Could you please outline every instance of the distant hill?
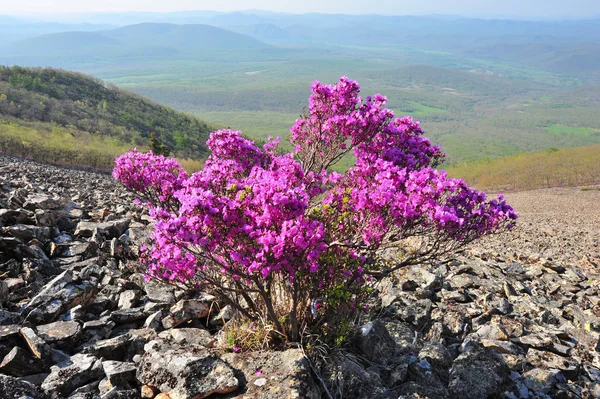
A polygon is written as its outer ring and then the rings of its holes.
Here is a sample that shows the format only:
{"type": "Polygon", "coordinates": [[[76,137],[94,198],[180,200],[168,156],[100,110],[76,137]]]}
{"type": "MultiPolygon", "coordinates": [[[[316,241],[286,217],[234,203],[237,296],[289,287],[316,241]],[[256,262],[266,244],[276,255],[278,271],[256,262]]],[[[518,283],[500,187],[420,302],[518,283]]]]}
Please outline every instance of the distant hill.
{"type": "Polygon", "coordinates": [[[27,53],[46,54],[66,53],[87,54],[93,54],[112,46],[118,46],[123,45],[119,41],[97,32],[92,32],[79,31],[75,32],[65,32],[53,33],[25,39],[10,47],[17,48],[27,53]]]}
{"type": "Polygon", "coordinates": [[[83,134],[90,140],[107,140],[126,149],[135,146],[145,147],[152,133],[177,156],[198,159],[204,158],[207,154],[205,143],[211,130],[207,124],[195,118],[160,105],[138,95],[105,84],[101,80],[78,73],[48,68],[0,67],[0,123],[28,127],[52,132],[57,129],[72,136],[83,134]]]}
{"type": "Polygon", "coordinates": [[[523,44],[501,43],[479,47],[466,51],[465,55],[472,57],[483,58],[506,62],[512,62],[539,68],[547,71],[572,75],[584,75],[600,71],[600,43],[565,44],[561,43],[534,43],[523,44]]]}
{"type": "Polygon", "coordinates": [[[104,24],[63,24],[51,22],[29,22],[18,19],[5,16],[0,16],[0,46],[6,46],[21,40],[33,37],[52,33],[72,31],[94,31],[110,29],[115,27],[114,25],[104,24]]]}
{"type": "Polygon", "coordinates": [[[253,24],[251,25],[237,25],[227,26],[227,28],[235,32],[241,33],[255,38],[262,41],[283,42],[294,40],[289,32],[285,29],[273,24],[253,24]]]}
{"type": "Polygon", "coordinates": [[[92,55],[99,60],[107,58],[137,55],[154,55],[167,56],[180,52],[197,53],[204,50],[216,50],[223,51],[257,49],[268,48],[269,45],[249,36],[212,26],[199,24],[185,25],[180,25],[161,23],[143,23],[114,29],[91,32],[79,31],[73,31],[54,33],[28,38],[12,44],[6,47],[5,52],[8,56],[27,57],[37,59],[41,56],[50,56],[54,58],[64,57],[72,54],[77,56],[92,55]]]}
{"type": "Polygon", "coordinates": [[[161,23],[141,23],[111,30],[100,32],[106,36],[117,39],[126,44],[131,46],[150,45],[156,46],[189,47],[201,49],[218,49],[225,50],[229,49],[254,48],[261,48],[268,47],[268,45],[260,41],[249,36],[227,30],[208,25],[200,24],[194,24],[180,25],[161,23]]]}

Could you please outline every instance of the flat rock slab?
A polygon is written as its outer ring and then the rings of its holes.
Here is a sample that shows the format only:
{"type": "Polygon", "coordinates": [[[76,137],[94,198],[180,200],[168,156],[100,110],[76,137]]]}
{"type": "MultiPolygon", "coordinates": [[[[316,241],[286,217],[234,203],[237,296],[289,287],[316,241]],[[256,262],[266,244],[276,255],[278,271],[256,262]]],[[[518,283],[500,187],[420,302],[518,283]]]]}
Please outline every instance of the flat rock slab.
{"type": "Polygon", "coordinates": [[[21,328],[21,326],[19,325],[13,324],[15,325],[4,325],[0,326],[0,341],[7,340],[14,337],[18,336],[21,328]]]}
{"type": "Polygon", "coordinates": [[[101,361],[94,356],[83,354],[72,355],[69,360],[52,367],[50,375],[42,383],[41,387],[47,394],[61,397],[66,397],[76,389],[96,380],[101,379],[104,375],[101,361]]]}
{"type": "Polygon", "coordinates": [[[172,341],[178,344],[188,344],[204,346],[209,346],[213,343],[214,339],[208,330],[206,330],[199,328],[177,328],[175,329],[168,330],[168,334],[172,341]]]}
{"type": "Polygon", "coordinates": [[[96,229],[107,239],[117,238],[125,232],[131,223],[131,219],[126,218],[108,222],[99,223],[84,221],[79,222],[75,230],[74,235],[78,237],[91,237],[96,229]]]}
{"type": "Polygon", "coordinates": [[[185,322],[206,317],[209,315],[209,308],[205,303],[194,300],[180,300],[179,302],[171,307],[167,316],[162,321],[163,327],[167,329],[175,327],[185,322]]]}
{"type": "Polygon", "coordinates": [[[0,365],[0,374],[5,374],[17,377],[21,377],[30,375],[39,374],[45,371],[45,368],[42,362],[38,359],[34,357],[26,350],[16,346],[6,355],[0,365]]]}
{"type": "Polygon", "coordinates": [[[249,399],[269,399],[290,398],[321,399],[321,394],[317,382],[313,379],[308,362],[300,350],[296,349],[290,349],[282,352],[229,353],[222,356],[223,359],[244,376],[246,388],[242,398],[249,399]]]}
{"type": "Polygon", "coordinates": [[[119,324],[124,324],[133,322],[139,320],[144,319],[149,315],[145,312],[143,307],[136,307],[138,308],[124,309],[118,310],[111,313],[110,319],[115,322],[119,324]]]}
{"type": "Polygon", "coordinates": [[[79,323],[71,321],[57,321],[49,324],[41,325],[36,328],[38,334],[42,339],[48,343],[52,343],[64,341],[73,342],[81,332],[81,327],[79,323]]]}
{"type": "Polygon", "coordinates": [[[239,383],[231,367],[225,362],[204,348],[191,346],[180,346],[172,345],[162,340],[154,340],[145,345],[146,353],[139,364],[137,378],[140,383],[154,387],[164,393],[168,394],[171,399],[201,399],[217,393],[223,394],[235,391],[238,387],[239,383]]]}
{"type": "Polygon", "coordinates": [[[52,355],[51,349],[47,343],[41,338],[36,334],[34,330],[28,327],[25,327],[20,330],[21,335],[24,339],[28,346],[31,352],[36,358],[41,359],[51,359],[52,355]]]}
{"type": "Polygon", "coordinates": [[[116,386],[122,386],[130,382],[135,381],[137,366],[135,363],[131,362],[109,361],[103,361],[102,364],[103,369],[107,378],[111,385],[116,386]]]}
{"type": "Polygon", "coordinates": [[[120,360],[124,357],[126,349],[130,342],[130,334],[126,334],[118,336],[112,338],[99,341],[92,345],[84,349],[84,352],[96,356],[101,357],[107,360],[120,360]]]}

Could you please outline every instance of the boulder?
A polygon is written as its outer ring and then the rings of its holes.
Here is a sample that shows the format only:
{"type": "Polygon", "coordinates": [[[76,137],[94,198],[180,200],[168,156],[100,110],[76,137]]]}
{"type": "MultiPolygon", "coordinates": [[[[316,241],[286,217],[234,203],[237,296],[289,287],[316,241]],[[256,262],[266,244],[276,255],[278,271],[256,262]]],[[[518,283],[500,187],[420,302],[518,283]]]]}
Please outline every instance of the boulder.
{"type": "Polygon", "coordinates": [[[99,379],[104,375],[101,360],[93,356],[85,354],[77,354],[70,357],[70,359],[52,367],[50,375],[45,379],[41,387],[47,394],[52,395],[65,397],[78,388],[99,379]]]}
{"type": "Polygon", "coordinates": [[[119,238],[127,229],[132,220],[128,218],[127,218],[101,223],[97,223],[86,221],[80,221],[74,232],[75,237],[84,237],[88,238],[93,236],[95,229],[106,239],[119,238]]]}
{"type": "Polygon", "coordinates": [[[502,356],[493,351],[481,349],[473,349],[462,354],[455,360],[450,371],[448,389],[453,397],[467,399],[475,399],[499,396],[503,391],[509,382],[508,377],[510,371],[502,356]]]}
{"type": "Polygon", "coordinates": [[[73,279],[73,271],[67,270],[54,278],[44,286],[40,292],[27,304],[24,311],[27,315],[28,319],[36,323],[51,322],[57,319],[59,315],[80,304],[86,304],[90,302],[96,292],[97,284],[92,281],[81,281],[73,279]]]}
{"type": "Polygon", "coordinates": [[[72,346],[76,342],[82,331],[80,324],[73,321],[59,321],[47,324],[36,326],[37,333],[44,341],[50,344],[57,344],[58,347],[72,346]]]}
{"type": "Polygon", "coordinates": [[[230,353],[223,355],[222,359],[230,365],[239,373],[243,374],[245,383],[244,398],[251,399],[303,398],[308,399],[321,399],[321,393],[318,383],[313,377],[307,360],[299,349],[289,349],[281,352],[276,351],[270,352],[244,353],[230,353]]]}
{"type": "Polygon", "coordinates": [[[172,328],[192,320],[207,317],[209,313],[209,308],[205,303],[194,300],[180,300],[179,302],[171,307],[167,316],[163,318],[162,323],[163,327],[166,329],[172,328]]]}
{"type": "Polygon", "coordinates": [[[390,335],[384,324],[380,320],[367,323],[359,328],[355,338],[355,344],[360,350],[369,360],[380,363],[384,363],[395,354],[396,344],[394,340],[390,335]]]}
{"type": "Polygon", "coordinates": [[[19,399],[23,398],[32,399],[37,399],[41,397],[35,385],[29,382],[20,380],[20,379],[10,376],[0,374],[0,392],[2,398],[13,399],[19,399]]]}
{"type": "Polygon", "coordinates": [[[138,382],[157,388],[162,392],[167,394],[173,399],[201,399],[216,393],[227,393],[235,391],[238,387],[239,383],[232,368],[224,361],[204,348],[193,346],[173,346],[164,341],[155,340],[148,343],[145,348],[146,352],[140,362],[137,374],[138,382]]]}
{"type": "Polygon", "coordinates": [[[15,346],[4,358],[0,364],[0,374],[4,374],[16,377],[20,377],[42,373],[46,370],[43,363],[37,358],[32,356],[29,352],[17,346],[15,346]]]}
{"type": "Polygon", "coordinates": [[[103,361],[102,365],[104,372],[110,384],[116,387],[128,386],[130,382],[135,382],[136,373],[137,367],[134,363],[129,362],[109,361],[103,361]]]}

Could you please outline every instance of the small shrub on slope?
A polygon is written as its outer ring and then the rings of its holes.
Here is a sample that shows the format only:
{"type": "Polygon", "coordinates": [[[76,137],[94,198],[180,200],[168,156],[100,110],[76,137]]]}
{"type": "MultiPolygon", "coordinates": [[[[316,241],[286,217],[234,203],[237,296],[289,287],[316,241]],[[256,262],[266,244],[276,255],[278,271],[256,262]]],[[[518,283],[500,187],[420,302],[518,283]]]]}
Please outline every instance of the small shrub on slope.
{"type": "Polygon", "coordinates": [[[213,132],[207,144],[212,152],[203,169],[188,177],[176,161],[148,153],[131,152],[118,158],[113,176],[146,198],[156,221],[152,245],[143,252],[142,259],[152,276],[203,288],[236,308],[249,320],[259,320],[264,316],[286,339],[298,341],[303,330],[334,336],[359,311],[371,280],[405,266],[433,260],[482,236],[512,227],[517,215],[501,197],[488,202],[485,194],[472,190],[462,180],[448,179],[444,172],[432,169],[443,161],[444,154],[424,137],[419,124],[408,117],[398,119],[385,107],[386,99],[381,94],[361,100],[358,83],[342,77],[336,85],[313,84],[308,113],[291,128],[294,153],[279,154],[277,139],[259,148],[237,131],[223,130],[213,132]],[[344,175],[329,169],[349,152],[356,157],[355,165],[344,175]],[[391,251],[396,255],[392,261],[382,255],[391,251]]]}

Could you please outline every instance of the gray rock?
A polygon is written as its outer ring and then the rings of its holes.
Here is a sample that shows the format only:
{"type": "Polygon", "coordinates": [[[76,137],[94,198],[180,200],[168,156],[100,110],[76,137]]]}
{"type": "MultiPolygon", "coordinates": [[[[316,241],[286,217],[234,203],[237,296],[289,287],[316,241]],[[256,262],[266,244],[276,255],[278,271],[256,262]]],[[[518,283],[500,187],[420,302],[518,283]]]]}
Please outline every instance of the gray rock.
{"type": "Polygon", "coordinates": [[[150,328],[157,331],[162,329],[162,320],[167,313],[165,310],[160,310],[154,313],[153,313],[149,316],[147,318],[144,323],[143,327],[146,328],[150,328]]]}
{"type": "Polygon", "coordinates": [[[131,223],[131,219],[125,218],[103,223],[97,223],[85,221],[81,221],[77,226],[74,233],[75,237],[91,237],[96,229],[107,239],[117,238],[125,232],[131,223]]]}
{"type": "Polygon", "coordinates": [[[408,352],[413,352],[417,350],[416,346],[417,342],[416,338],[417,336],[413,326],[407,323],[400,322],[396,321],[392,321],[388,322],[385,322],[386,329],[396,344],[396,348],[400,351],[405,353],[408,352]]]}
{"type": "Polygon", "coordinates": [[[507,341],[511,338],[508,333],[502,325],[494,324],[489,324],[483,326],[477,330],[476,335],[483,339],[501,341],[507,341]]]}
{"type": "Polygon", "coordinates": [[[0,305],[7,302],[8,300],[9,294],[10,292],[9,287],[6,281],[0,280],[0,305]]]}
{"type": "Polygon", "coordinates": [[[380,363],[383,363],[389,359],[394,353],[396,349],[396,344],[394,340],[390,335],[385,326],[381,321],[377,320],[376,321],[370,322],[360,327],[355,338],[355,343],[358,348],[369,360],[380,363]]]}
{"type": "Polygon", "coordinates": [[[146,353],[140,363],[137,374],[137,379],[143,384],[156,387],[162,392],[168,394],[171,399],[183,399],[204,398],[216,393],[228,393],[238,389],[239,382],[230,366],[225,362],[207,350],[196,347],[178,347],[170,346],[165,341],[150,341],[146,346],[146,353]]]}
{"type": "Polygon", "coordinates": [[[135,329],[129,330],[128,334],[129,338],[129,344],[127,345],[124,360],[129,362],[133,360],[136,356],[143,355],[145,346],[147,343],[157,338],[158,337],[155,331],[151,329],[145,328],[140,329],[135,329]]]}
{"type": "Polygon", "coordinates": [[[72,244],[68,244],[66,251],[63,252],[62,256],[67,257],[80,257],[85,260],[93,257],[98,256],[98,246],[95,242],[92,241],[88,242],[76,242],[72,244]]]}
{"type": "Polygon", "coordinates": [[[118,387],[128,386],[128,383],[135,381],[137,366],[133,363],[129,362],[109,361],[105,361],[101,363],[103,368],[106,376],[111,385],[118,387]]]}
{"type": "Polygon", "coordinates": [[[475,350],[463,353],[455,360],[450,371],[448,388],[452,396],[457,398],[474,399],[493,397],[501,394],[508,383],[509,369],[501,356],[492,351],[475,349],[475,350]]]}
{"type": "Polygon", "coordinates": [[[539,393],[547,393],[559,383],[566,382],[566,379],[559,369],[543,369],[535,368],[523,374],[525,386],[531,391],[539,393]]]}
{"type": "Polygon", "coordinates": [[[209,331],[203,329],[197,328],[178,328],[176,329],[169,330],[169,334],[172,341],[179,344],[188,344],[204,346],[210,346],[214,340],[212,336],[209,331]]]}
{"type": "Polygon", "coordinates": [[[78,282],[73,280],[73,272],[70,270],[66,270],[46,284],[42,289],[27,305],[24,311],[27,315],[28,319],[38,323],[55,321],[59,315],[79,304],[87,304],[93,297],[96,291],[96,284],[89,281],[84,281],[78,282]]]}
{"type": "Polygon", "coordinates": [[[0,342],[3,341],[19,336],[20,332],[21,326],[16,324],[12,324],[8,325],[0,325],[0,342]]]}
{"type": "Polygon", "coordinates": [[[451,355],[444,345],[437,343],[426,343],[418,353],[418,359],[425,359],[434,366],[439,369],[448,369],[452,364],[452,359],[451,355]]]}
{"type": "Polygon", "coordinates": [[[22,240],[25,241],[30,241],[36,239],[43,241],[48,240],[51,235],[51,229],[47,227],[40,227],[32,225],[16,224],[17,225],[8,226],[0,229],[3,233],[22,240]]]}
{"type": "Polygon", "coordinates": [[[290,349],[283,351],[257,352],[240,354],[232,353],[225,354],[222,359],[230,365],[239,373],[244,376],[245,384],[245,391],[243,395],[249,398],[273,399],[286,398],[296,398],[317,399],[321,398],[321,393],[315,380],[311,373],[309,364],[300,350],[296,349],[290,349]],[[260,369],[260,373],[255,372],[260,369]]]}
{"type": "Polygon", "coordinates": [[[16,346],[6,355],[0,365],[0,374],[10,375],[16,377],[22,377],[24,376],[42,373],[45,369],[43,363],[38,359],[34,357],[27,351],[17,346],[16,346]]]}
{"type": "Polygon", "coordinates": [[[140,301],[141,296],[141,292],[138,290],[126,290],[119,295],[118,306],[119,309],[130,309],[138,305],[140,301]]]}
{"type": "Polygon", "coordinates": [[[52,366],[50,375],[45,379],[41,387],[45,392],[51,395],[67,396],[76,389],[93,381],[100,379],[103,375],[102,362],[97,358],[93,356],[84,354],[77,354],[70,357],[70,360],[60,363],[56,366],[52,366]]]}
{"type": "Polygon", "coordinates": [[[143,319],[147,317],[147,315],[144,311],[144,307],[137,307],[139,308],[134,308],[118,310],[111,313],[110,318],[113,321],[119,324],[124,324],[129,323],[143,319]]]}
{"type": "Polygon", "coordinates": [[[519,346],[509,341],[491,340],[487,339],[483,339],[479,342],[481,342],[482,346],[488,349],[494,350],[498,352],[503,354],[516,355],[524,355],[524,350],[519,346]]]}
{"type": "Polygon", "coordinates": [[[179,302],[171,307],[167,316],[162,320],[162,324],[165,329],[172,328],[192,320],[207,317],[209,313],[209,307],[204,303],[194,300],[180,300],[179,302]]]}
{"type": "Polygon", "coordinates": [[[34,330],[28,327],[23,327],[20,331],[21,336],[23,337],[29,348],[31,352],[36,358],[49,361],[48,360],[52,359],[52,353],[51,349],[47,343],[41,338],[36,334],[34,330]]]}
{"type": "Polygon", "coordinates": [[[28,196],[26,200],[23,205],[23,209],[24,208],[31,211],[35,211],[39,209],[49,210],[56,209],[60,207],[60,202],[46,194],[34,194],[29,196],[28,196]]]}
{"type": "Polygon", "coordinates": [[[210,322],[216,325],[223,324],[232,319],[237,313],[237,312],[231,305],[227,305],[220,309],[220,310],[218,314],[211,318],[210,322]]]}
{"type": "Polygon", "coordinates": [[[58,321],[51,323],[37,326],[36,329],[39,336],[47,343],[56,343],[60,344],[59,347],[69,346],[74,345],[82,330],[78,322],[68,321],[58,321]]]}
{"type": "Polygon", "coordinates": [[[13,399],[20,399],[27,398],[36,399],[40,398],[40,394],[38,392],[36,388],[32,383],[20,380],[14,377],[0,374],[0,391],[2,398],[13,399]]]}
{"type": "Polygon", "coordinates": [[[83,353],[89,354],[109,360],[122,360],[125,355],[126,349],[130,342],[130,338],[129,334],[125,334],[108,339],[101,340],[90,346],[84,348],[83,353]]]}
{"type": "Polygon", "coordinates": [[[533,349],[529,349],[526,356],[527,362],[535,367],[546,369],[545,368],[559,369],[567,378],[573,378],[579,374],[579,365],[575,358],[566,358],[547,351],[533,349]]]}

